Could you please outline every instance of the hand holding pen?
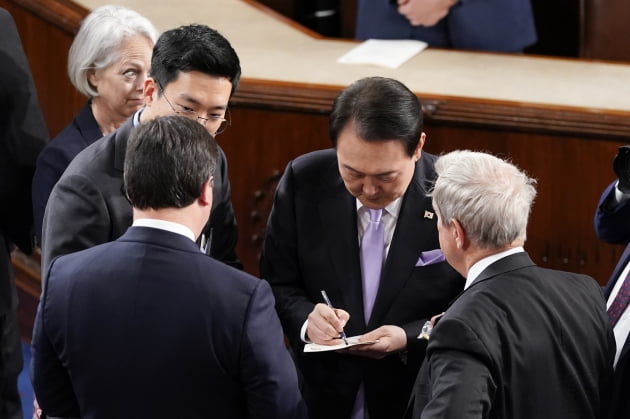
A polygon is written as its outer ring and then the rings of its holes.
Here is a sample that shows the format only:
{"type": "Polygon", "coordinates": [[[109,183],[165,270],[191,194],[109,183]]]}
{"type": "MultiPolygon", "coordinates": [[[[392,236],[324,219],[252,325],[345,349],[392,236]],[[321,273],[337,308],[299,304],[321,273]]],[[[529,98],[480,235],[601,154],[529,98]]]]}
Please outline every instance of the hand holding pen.
{"type": "MultiPolygon", "coordinates": [[[[326,291],[321,289],[321,293],[323,298],[325,302],[328,307],[334,310],[334,307],[333,307],[331,302],[327,295],[326,291]]],[[[344,330],[343,331],[343,327],[340,333],[340,337],[344,342],[347,346],[348,344],[347,337],[344,330]]]]}

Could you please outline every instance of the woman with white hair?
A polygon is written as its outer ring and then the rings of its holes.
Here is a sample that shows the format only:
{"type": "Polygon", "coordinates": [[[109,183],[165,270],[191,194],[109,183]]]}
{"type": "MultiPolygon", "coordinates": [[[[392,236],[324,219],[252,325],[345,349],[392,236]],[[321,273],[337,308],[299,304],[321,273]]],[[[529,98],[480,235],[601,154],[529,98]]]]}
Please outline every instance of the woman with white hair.
{"type": "Polygon", "coordinates": [[[115,130],[143,105],[143,85],[148,74],[153,46],[158,36],[158,32],[150,21],[136,12],[121,6],[108,5],[97,8],[85,18],[70,48],[68,59],[68,73],[70,80],[77,90],[89,99],[75,117],[46,147],[39,156],[33,182],[33,208],[36,234],[39,243],[41,237],[42,222],[47,201],[52,189],[74,157],[85,148],[103,136],[115,130]]]}

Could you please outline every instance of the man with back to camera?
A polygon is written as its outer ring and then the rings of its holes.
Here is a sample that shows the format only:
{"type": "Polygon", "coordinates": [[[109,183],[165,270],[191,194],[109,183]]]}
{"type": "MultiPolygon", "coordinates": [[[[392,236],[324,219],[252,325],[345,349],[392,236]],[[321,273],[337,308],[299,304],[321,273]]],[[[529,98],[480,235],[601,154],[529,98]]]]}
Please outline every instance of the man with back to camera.
{"type": "MultiPolygon", "coordinates": [[[[46,208],[44,219],[42,245],[42,273],[54,257],[87,248],[116,239],[126,231],[132,220],[132,211],[124,193],[122,179],[126,142],[132,127],[159,116],[177,114],[197,120],[212,134],[219,134],[229,123],[228,101],[238,86],[241,71],[238,57],[228,41],[216,31],[204,25],[187,25],[164,32],[154,46],[149,77],[144,84],[145,107],[137,112],[117,130],[88,147],[77,155],[54,188],[46,208]]],[[[214,178],[214,196],[212,214],[200,238],[201,244],[211,256],[232,266],[242,267],[235,253],[237,228],[232,205],[226,158],[220,148],[220,159],[214,178]]]]}
{"type": "Polygon", "coordinates": [[[425,363],[420,372],[411,403],[414,418],[467,419],[478,418],[501,419],[589,419],[604,418],[615,346],[600,287],[588,276],[541,268],[535,265],[523,248],[531,206],[536,195],[535,182],[515,166],[489,154],[469,151],[455,151],[439,157],[435,165],[438,176],[432,195],[438,222],[440,245],[448,263],[466,278],[465,289],[452,303],[430,333],[425,363]]]}
{"type": "Polygon", "coordinates": [[[627,395],[627,390],[630,386],[630,342],[627,338],[630,331],[630,311],[628,305],[630,298],[630,180],[630,146],[621,146],[614,160],[613,169],[618,178],[607,187],[603,192],[598,203],[594,219],[595,230],[598,237],[605,242],[613,244],[622,244],[626,247],[604,288],[604,292],[607,302],[607,308],[616,340],[616,351],[614,363],[614,373],[608,418],[615,419],[630,416],[630,399],[627,395]]]}
{"type": "Polygon", "coordinates": [[[205,256],[194,242],[201,232],[211,212],[213,195],[212,177],[221,154],[212,136],[195,122],[177,115],[152,119],[134,129],[129,137],[124,169],[124,181],[134,215],[133,225],[117,240],[54,259],[47,271],[33,334],[32,382],[39,404],[47,415],[90,419],[105,418],[245,418],[296,419],[305,418],[305,407],[300,395],[295,368],[284,345],[282,330],[274,308],[273,296],[267,283],[205,256]]]}
{"type": "Polygon", "coordinates": [[[447,303],[462,289],[463,281],[444,261],[438,248],[436,221],[427,193],[434,178],[434,156],[422,151],[425,140],[420,102],[413,92],[396,80],[378,77],[360,79],[348,87],[336,98],[330,118],[330,132],[334,149],[317,151],[301,156],[289,163],[278,186],[268,224],[261,262],[261,276],[270,282],[276,298],[276,309],[295,354],[296,362],[303,378],[303,392],[311,418],[395,419],[402,418],[427,341],[417,338],[427,317],[446,309],[447,303]],[[305,341],[326,345],[344,343],[339,337],[343,330],[347,336],[362,335],[362,340],[379,342],[335,352],[308,354],[303,353],[305,341]],[[321,290],[326,292],[336,310],[325,305],[321,290]],[[370,219],[375,213],[380,219],[370,219]]]}

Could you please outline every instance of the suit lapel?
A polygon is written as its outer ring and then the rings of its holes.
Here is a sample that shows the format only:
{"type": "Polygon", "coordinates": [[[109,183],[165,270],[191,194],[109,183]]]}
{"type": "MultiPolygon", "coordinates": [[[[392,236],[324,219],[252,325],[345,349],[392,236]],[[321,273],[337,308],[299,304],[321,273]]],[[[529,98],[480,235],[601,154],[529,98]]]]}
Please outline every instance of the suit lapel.
{"type": "Polygon", "coordinates": [[[117,171],[123,172],[127,143],[130,133],[133,127],[133,115],[121,126],[111,135],[115,136],[114,140],[115,144],[114,153],[114,166],[117,171]]]}
{"type": "Polygon", "coordinates": [[[358,235],[356,208],[356,200],[347,190],[339,175],[336,163],[330,169],[329,179],[334,179],[332,183],[324,183],[326,198],[321,201],[319,205],[320,224],[324,230],[325,241],[329,244],[329,259],[336,275],[332,278],[321,278],[322,283],[329,288],[337,288],[338,295],[342,295],[343,301],[334,303],[353,315],[352,320],[357,322],[359,317],[363,328],[363,315],[357,315],[363,311],[361,273],[360,269],[358,235]]]}
{"type": "Polygon", "coordinates": [[[387,312],[395,306],[394,301],[412,274],[421,251],[434,249],[438,239],[436,227],[436,220],[430,199],[426,197],[424,172],[417,168],[413,179],[404,196],[391,244],[383,269],[378,292],[368,327],[381,323],[387,312]]]}

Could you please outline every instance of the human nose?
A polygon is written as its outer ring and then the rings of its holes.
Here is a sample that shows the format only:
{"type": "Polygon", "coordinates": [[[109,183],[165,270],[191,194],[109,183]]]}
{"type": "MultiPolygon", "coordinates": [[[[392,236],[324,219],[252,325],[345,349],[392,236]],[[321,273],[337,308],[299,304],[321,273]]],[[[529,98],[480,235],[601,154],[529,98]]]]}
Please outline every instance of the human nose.
{"type": "Polygon", "coordinates": [[[377,184],[376,183],[371,177],[367,176],[364,179],[363,183],[362,188],[364,194],[369,196],[373,195],[377,192],[378,188],[377,184]]]}

